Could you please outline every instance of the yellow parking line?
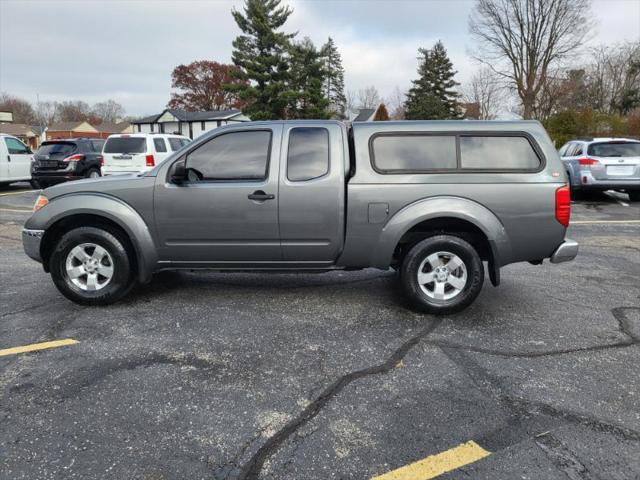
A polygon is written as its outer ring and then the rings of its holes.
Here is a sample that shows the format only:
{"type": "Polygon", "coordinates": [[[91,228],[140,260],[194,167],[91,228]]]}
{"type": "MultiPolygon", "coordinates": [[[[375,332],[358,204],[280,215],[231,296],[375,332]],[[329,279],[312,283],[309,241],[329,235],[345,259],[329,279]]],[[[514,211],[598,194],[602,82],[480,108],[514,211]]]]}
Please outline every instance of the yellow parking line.
{"type": "Polygon", "coordinates": [[[640,220],[588,220],[583,221],[571,221],[569,225],[592,224],[640,224],[640,220]]]}
{"type": "Polygon", "coordinates": [[[0,208],[0,211],[4,211],[22,213],[30,213],[34,212],[32,210],[20,209],[12,209],[0,208]]]}
{"type": "Polygon", "coordinates": [[[4,196],[16,195],[30,192],[37,192],[37,190],[25,190],[21,191],[9,192],[0,194],[0,198],[2,196],[4,196]]]}
{"type": "Polygon", "coordinates": [[[60,347],[74,344],[79,343],[77,340],[71,339],[61,339],[63,340],[58,340],[33,344],[16,347],[0,350],[0,356],[4,356],[35,351],[60,347]]]}
{"type": "Polygon", "coordinates": [[[466,465],[477,461],[488,456],[492,453],[485,450],[472,440],[451,449],[438,454],[427,457],[423,459],[389,472],[372,478],[371,480],[426,480],[431,479],[466,465]]]}

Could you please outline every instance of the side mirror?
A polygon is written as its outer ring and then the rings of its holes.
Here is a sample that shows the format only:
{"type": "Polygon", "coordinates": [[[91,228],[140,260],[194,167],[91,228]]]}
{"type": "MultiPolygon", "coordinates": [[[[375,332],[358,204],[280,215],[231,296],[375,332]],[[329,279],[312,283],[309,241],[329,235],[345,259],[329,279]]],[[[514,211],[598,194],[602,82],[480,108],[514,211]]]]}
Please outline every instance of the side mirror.
{"type": "Polygon", "coordinates": [[[185,167],[184,162],[178,162],[173,168],[173,172],[171,176],[171,182],[175,184],[181,184],[185,181],[187,173],[185,167]]]}

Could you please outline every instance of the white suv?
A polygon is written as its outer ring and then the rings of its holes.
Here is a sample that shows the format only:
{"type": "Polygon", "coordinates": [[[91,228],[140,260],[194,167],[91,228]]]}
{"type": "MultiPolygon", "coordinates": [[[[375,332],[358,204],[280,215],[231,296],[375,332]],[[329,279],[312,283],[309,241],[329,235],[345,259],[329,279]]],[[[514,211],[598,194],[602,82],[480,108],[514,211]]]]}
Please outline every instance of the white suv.
{"type": "Polygon", "coordinates": [[[187,137],[169,134],[137,133],[135,134],[118,134],[109,136],[102,150],[104,161],[102,169],[102,175],[144,172],[149,170],[173,153],[192,141],[187,137]]]}

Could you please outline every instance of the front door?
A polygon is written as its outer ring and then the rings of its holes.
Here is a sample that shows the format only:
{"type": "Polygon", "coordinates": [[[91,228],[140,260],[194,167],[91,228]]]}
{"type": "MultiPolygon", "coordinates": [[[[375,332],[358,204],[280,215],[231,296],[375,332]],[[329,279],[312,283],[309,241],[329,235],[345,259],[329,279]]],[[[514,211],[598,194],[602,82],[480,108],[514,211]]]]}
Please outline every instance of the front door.
{"type": "Polygon", "coordinates": [[[157,234],[160,244],[160,260],[177,265],[202,264],[234,267],[245,262],[257,266],[261,263],[278,262],[282,260],[278,223],[278,185],[281,125],[274,125],[267,128],[249,128],[223,132],[187,152],[183,159],[190,179],[180,185],[171,183],[167,175],[158,176],[154,196],[154,206],[157,234]]]}
{"type": "Polygon", "coordinates": [[[31,178],[30,167],[31,166],[32,154],[31,150],[19,140],[13,137],[6,137],[5,135],[4,140],[6,144],[8,155],[7,157],[8,173],[9,178],[14,180],[27,179],[31,178]]]}

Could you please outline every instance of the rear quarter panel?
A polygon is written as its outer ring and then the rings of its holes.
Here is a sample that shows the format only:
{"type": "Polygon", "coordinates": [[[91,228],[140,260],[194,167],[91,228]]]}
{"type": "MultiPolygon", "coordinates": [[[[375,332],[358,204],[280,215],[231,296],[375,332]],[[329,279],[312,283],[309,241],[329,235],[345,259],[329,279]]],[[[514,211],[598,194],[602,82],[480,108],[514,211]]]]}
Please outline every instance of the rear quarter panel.
{"type": "MultiPolygon", "coordinates": [[[[557,153],[542,126],[536,122],[390,122],[384,125],[375,122],[353,126],[356,157],[356,173],[348,184],[347,229],[348,233],[344,251],[338,263],[347,266],[373,266],[384,268],[388,266],[381,264],[376,246],[386,226],[398,212],[421,200],[440,197],[458,197],[478,204],[491,212],[502,225],[510,247],[501,249],[499,259],[500,266],[519,261],[546,259],[563,240],[566,229],[555,220],[555,190],[566,183],[566,174],[557,153]],[[507,131],[523,131],[529,134],[538,145],[545,162],[544,169],[534,173],[477,173],[381,174],[374,171],[370,163],[369,140],[374,133],[384,131],[405,131],[444,132],[453,130],[468,132],[507,131]],[[369,223],[368,205],[381,202],[388,204],[388,215],[383,223],[369,223]]],[[[445,209],[441,216],[448,216],[445,209]]]]}

